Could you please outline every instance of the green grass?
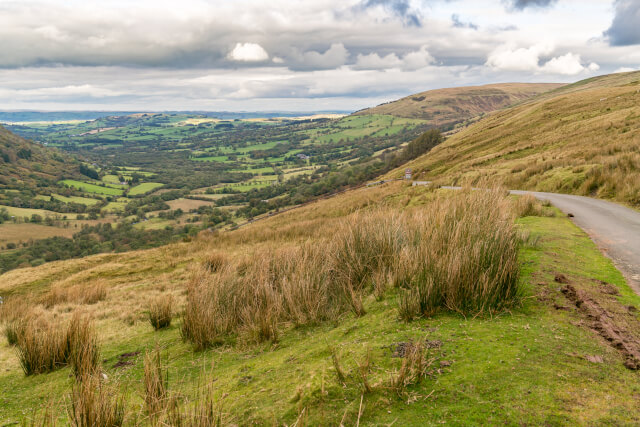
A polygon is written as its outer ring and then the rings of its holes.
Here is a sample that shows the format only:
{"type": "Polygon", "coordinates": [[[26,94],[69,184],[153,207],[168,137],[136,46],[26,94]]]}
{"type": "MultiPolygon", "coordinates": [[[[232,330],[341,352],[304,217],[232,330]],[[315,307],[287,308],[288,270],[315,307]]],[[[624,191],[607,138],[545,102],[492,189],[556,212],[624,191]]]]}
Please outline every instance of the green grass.
{"type": "Polygon", "coordinates": [[[68,179],[59,182],[62,184],[74,188],[78,189],[82,191],[91,193],[107,195],[118,195],[118,196],[123,194],[123,190],[115,188],[109,187],[104,187],[94,184],[73,180],[68,179]]]}
{"type": "Polygon", "coordinates": [[[68,203],[74,203],[83,204],[87,206],[91,206],[97,204],[99,200],[91,198],[82,197],[76,196],[72,196],[68,197],[56,194],[53,194],[52,197],[63,202],[68,203]]]}
{"type": "Polygon", "coordinates": [[[133,187],[130,189],[128,194],[132,196],[138,195],[145,194],[165,185],[161,183],[146,182],[133,187]]]}

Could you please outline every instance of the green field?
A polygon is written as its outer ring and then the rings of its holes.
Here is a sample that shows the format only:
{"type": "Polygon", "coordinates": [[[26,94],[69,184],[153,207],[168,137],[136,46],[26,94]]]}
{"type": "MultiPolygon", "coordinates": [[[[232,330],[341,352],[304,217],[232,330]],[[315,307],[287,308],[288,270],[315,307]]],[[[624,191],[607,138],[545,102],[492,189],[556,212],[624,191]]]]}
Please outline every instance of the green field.
{"type": "Polygon", "coordinates": [[[86,192],[98,194],[109,195],[118,195],[118,196],[123,194],[123,190],[111,187],[104,187],[94,184],[73,180],[68,179],[60,182],[61,184],[86,192]]]}
{"type": "Polygon", "coordinates": [[[129,190],[128,194],[132,196],[140,195],[145,194],[165,185],[161,183],[147,182],[146,182],[133,187],[129,190]]]}
{"type": "Polygon", "coordinates": [[[90,198],[75,196],[68,197],[56,194],[53,194],[52,197],[63,202],[68,203],[74,203],[83,204],[87,206],[91,206],[97,204],[100,200],[90,198]]]}

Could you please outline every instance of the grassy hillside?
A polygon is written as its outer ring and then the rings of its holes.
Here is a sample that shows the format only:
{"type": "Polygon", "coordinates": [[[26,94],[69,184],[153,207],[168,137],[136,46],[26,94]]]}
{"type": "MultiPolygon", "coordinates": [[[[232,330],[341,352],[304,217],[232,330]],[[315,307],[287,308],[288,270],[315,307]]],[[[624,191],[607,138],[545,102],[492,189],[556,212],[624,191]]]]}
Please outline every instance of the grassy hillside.
{"type": "Polygon", "coordinates": [[[68,155],[28,141],[8,131],[0,125],[0,189],[25,188],[34,188],[38,186],[53,186],[63,176],[73,175],[72,170],[77,168],[70,168],[70,164],[74,162],[68,155]]]}
{"type": "Polygon", "coordinates": [[[485,113],[499,110],[545,92],[559,87],[559,84],[540,84],[506,83],[481,86],[462,87],[432,90],[416,94],[391,102],[357,112],[356,115],[384,114],[398,117],[427,120],[435,126],[444,127],[467,120],[485,113]]]}
{"type": "Polygon", "coordinates": [[[203,421],[197,416],[209,413],[224,424],[326,425],[545,424],[637,424],[637,373],[624,367],[625,357],[587,326],[591,320],[559,291],[570,286],[598,301],[633,345],[637,342],[639,298],[632,293],[617,270],[569,220],[530,200],[514,201],[498,193],[451,193],[397,182],[348,192],[224,234],[204,233],[193,241],[144,251],[94,256],[8,272],[0,277],[0,293],[7,303],[0,319],[15,319],[14,302],[26,304],[39,328],[60,332],[75,313],[92,315],[98,342],[83,348],[91,354],[97,343],[102,353],[91,358],[105,376],[73,379],[82,367],[59,366],[53,372],[25,376],[15,347],[0,338],[0,424],[12,423],[47,411],[66,424],[65,409],[91,395],[115,408],[114,396],[121,393],[127,424],[190,419],[203,421]],[[455,294],[456,282],[494,284],[490,277],[517,278],[517,293],[508,292],[479,310],[464,303],[479,300],[476,294],[455,294]],[[334,276],[339,283],[362,286],[343,295],[321,277],[336,259],[344,273],[334,276]],[[164,304],[172,300],[172,313],[185,313],[155,332],[148,319],[161,321],[164,304]],[[436,289],[435,283],[450,284],[443,302],[416,291],[436,289]],[[513,275],[513,233],[518,235],[518,274],[513,275]],[[300,291],[293,299],[282,299],[284,288],[300,291]],[[246,310],[234,311],[237,300],[245,302],[246,310]],[[372,258],[360,257],[358,253],[375,254],[372,258]],[[207,326],[198,330],[197,319],[207,326]],[[487,264],[485,272],[473,270],[487,264]]]}
{"type": "Polygon", "coordinates": [[[560,88],[517,106],[492,114],[449,138],[446,142],[410,164],[421,179],[432,179],[445,184],[474,183],[484,177],[500,182],[511,188],[570,193],[613,199],[634,206],[640,206],[640,72],[631,72],[593,78],[560,88]]]}

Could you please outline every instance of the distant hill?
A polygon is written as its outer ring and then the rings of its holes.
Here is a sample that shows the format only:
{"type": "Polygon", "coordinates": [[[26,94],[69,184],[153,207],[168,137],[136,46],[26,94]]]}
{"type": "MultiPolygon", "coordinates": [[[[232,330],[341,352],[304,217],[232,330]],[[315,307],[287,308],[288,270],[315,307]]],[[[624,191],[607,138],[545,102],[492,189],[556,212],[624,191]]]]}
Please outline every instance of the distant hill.
{"type": "MultiPolygon", "coordinates": [[[[585,80],[550,91],[514,107],[492,114],[452,136],[444,143],[409,164],[421,179],[432,179],[444,184],[477,183],[483,176],[493,182],[501,182],[513,189],[526,189],[587,195],[613,199],[635,206],[640,206],[640,71],[601,76],[585,80]]],[[[395,175],[403,173],[399,169],[395,175]]]]}
{"type": "Polygon", "coordinates": [[[24,139],[12,133],[0,126],[0,189],[16,189],[40,187],[54,185],[56,181],[65,176],[73,176],[77,174],[77,161],[67,154],[52,148],[48,148],[24,139]]]}
{"type": "Polygon", "coordinates": [[[559,87],[563,85],[550,83],[533,84],[523,83],[507,83],[481,86],[475,86],[440,89],[418,93],[398,100],[356,112],[355,115],[383,114],[406,118],[429,120],[436,126],[441,127],[461,122],[470,118],[501,109],[559,87]]]}

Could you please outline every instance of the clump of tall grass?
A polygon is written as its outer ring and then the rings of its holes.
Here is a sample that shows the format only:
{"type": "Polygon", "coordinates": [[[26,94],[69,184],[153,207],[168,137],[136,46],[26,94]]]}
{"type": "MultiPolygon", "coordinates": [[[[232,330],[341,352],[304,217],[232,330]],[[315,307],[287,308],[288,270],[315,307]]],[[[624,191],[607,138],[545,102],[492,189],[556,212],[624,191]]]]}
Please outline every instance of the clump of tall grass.
{"type": "Polygon", "coordinates": [[[224,414],[223,409],[222,400],[216,399],[214,395],[214,389],[210,386],[201,389],[195,401],[192,405],[187,404],[180,406],[177,400],[173,399],[167,411],[167,415],[166,419],[169,425],[185,427],[198,427],[202,426],[213,427],[220,427],[224,425],[232,425],[224,414]]]}
{"type": "Polygon", "coordinates": [[[111,427],[118,427],[124,424],[126,416],[126,407],[123,397],[118,397],[115,391],[108,386],[96,376],[88,375],[73,384],[69,398],[70,402],[67,407],[67,416],[70,424],[74,427],[92,427],[96,426],[111,427]]]}
{"type": "Polygon", "coordinates": [[[205,269],[212,273],[215,273],[223,269],[224,266],[228,264],[228,260],[226,256],[221,253],[215,252],[208,255],[204,260],[202,264],[205,269]]]}
{"type": "Polygon", "coordinates": [[[162,329],[169,327],[171,323],[173,315],[173,297],[169,294],[167,295],[162,295],[155,298],[149,303],[148,310],[148,318],[150,323],[156,331],[162,329]]]}
{"type": "Polygon", "coordinates": [[[543,203],[539,201],[533,196],[529,194],[527,194],[518,197],[514,203],[514,208],[515,212],[518,217],[535,216],[550,216],[551,214],[545,211],[543,203]]]}
{"type": "Polygon", "coordinates": [[[99,350],[94,329],[90,320],[86,316],[76,313],[66,327],[62,324],[46,322],[42,325],[32,319],[25,321],[24,328],[18,337],[17,344],[19,361],[26,375],[33,375],[53,371],[69,364],[72,364],[73,371],[77,378],[84,375],[97,373],[99,366],[99,350]]]}
{"type": "Polygon", "coordinates": [[[50,308],[56,305],[69,302],[80,304],[94,304],[105,299],[107,295],[107,290],[105,284],[100,281],[89,284],[77,285],[65,288],[60,286],[55,286],[51,288],[47,294],[43,297],[42,302],[46,308],[50,308]]]}
{"type": "Polygon", "coordinates": [[[160,351],[157,348],[154,352],[146,352],[144,360],[144,374],[145,396],[145,401],[148,413],[152,417],[156,417],[166,409],[168,402],[168,372],[162,366],[160,351]]]}

